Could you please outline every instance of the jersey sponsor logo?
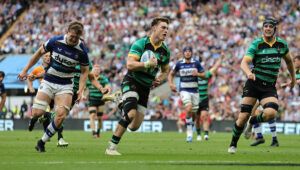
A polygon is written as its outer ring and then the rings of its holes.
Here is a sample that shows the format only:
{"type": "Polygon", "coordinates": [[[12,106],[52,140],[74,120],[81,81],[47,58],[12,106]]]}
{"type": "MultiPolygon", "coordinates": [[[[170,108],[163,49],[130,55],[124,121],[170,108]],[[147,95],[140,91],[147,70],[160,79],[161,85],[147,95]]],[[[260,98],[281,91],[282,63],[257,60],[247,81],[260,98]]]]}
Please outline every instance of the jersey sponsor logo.
{"type": "Polygon", "coordinates": [[[63,64],[65,64],[69,66],[74,66],[77,64],[75,63],[70,61],[64,58],[60,57],[60,55],[55,55],[54,58],[55,60],[63,64]]]}
{"type": "Polygon", "coordinates": [[[279,57],[270,57],[266,56],[265,58],[262,58],[262,63],[271,63],[280,62],[281,60],[281,58],[279,57]]]}
{"type": "Polygon", "coordinates": [[[196,68],[184,68],[186,69],[181,69],[180,72],[180,76],[191,76],[193,72],[195,69],[196,68]]]}

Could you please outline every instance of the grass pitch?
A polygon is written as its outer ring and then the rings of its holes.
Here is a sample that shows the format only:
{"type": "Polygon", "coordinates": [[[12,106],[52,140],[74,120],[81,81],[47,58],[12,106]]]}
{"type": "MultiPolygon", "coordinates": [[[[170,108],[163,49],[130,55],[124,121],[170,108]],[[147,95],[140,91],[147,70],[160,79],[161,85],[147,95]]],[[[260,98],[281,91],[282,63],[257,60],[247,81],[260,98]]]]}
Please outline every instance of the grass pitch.
{"type": "Polygon", "coordinates": [[[65,140],[71,144],[66,148],[59,148],[56,146],[57,140],[56,134],[46,145],[46,153],[37,153],[34,148],[38,139],[43,135],[40,129],[32,132],[24,131],[16,131],[0,132],[0,170],[7,170],[11,169],[16,170],[22,169],[31,170],[45,170],[49,169],[53,170],[60,169],[66,170],[105,169],[117,169],[115,170],[128,169],[132,170],[139,169],[154,169],[158,170],[173,169],[223,169],[237,170],[244,169],[300,169],[300,136],[294,135],[279,135],[279,139],[280,147],[273,148],[269,146],[271,142],[271,135],[265,135],[266,143],[256,147],[250,147],[251,140],[246,140],[241,136],[237,153],[233,155],[227,153],[227,149],[231,138],[231,133],[220,133],[210,134],[210,141],[203,141],[199,142],[194,140],[192,143],[185,143],[185,133],[168,132],[160,133],[126,133],[119,146],[119,151],[123,156],[110,156],[104,155],[105,149],[112,134],[112,132],[101,133],[101,138],[97,139],[92,138],[91,133],[79,131],[64,131],[65,140]]]}

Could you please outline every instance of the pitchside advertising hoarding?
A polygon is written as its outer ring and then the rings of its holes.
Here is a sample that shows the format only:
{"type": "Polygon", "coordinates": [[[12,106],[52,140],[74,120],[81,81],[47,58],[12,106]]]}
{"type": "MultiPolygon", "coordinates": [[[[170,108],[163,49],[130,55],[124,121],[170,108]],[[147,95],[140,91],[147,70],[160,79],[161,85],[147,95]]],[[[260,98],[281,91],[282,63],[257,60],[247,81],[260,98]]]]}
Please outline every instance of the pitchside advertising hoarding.
{"type": "MultiPolygon", "coordinates": [[[[159,132],[174,131],[178,131],[177,126],[175,120],[163,120],[161,121],[144,121],[141,125],[137,132],[159,132]]],[[[26,130],[27,130],[29,120],[20,120],[0,119],[0,131],[26,130]]],[[[91,132],[90,125],[90,120],[71,119],[67,119],[64,124],[64,128],[67,130],[82,130],[87,132],[91,132]]],[[[290,134],[295,134],[300,135],[300,123],[290,122],[277,122],[276,125],[277,132],[289,135],[290,134]]],[[[213,121],[211,127],[211,131],[222,132],[230,132],[232,127],[234,123],[233,121],[213,121]]],[[[113,131],[117,128],[118,120],[105,120],[102,127],[102,131],[113,131]]],[[[269,123],[262,123],[262,133],[270,133],[269,123]]],[[[42,129],[41,125],[37,122],[36,129],[42,129]]]]}

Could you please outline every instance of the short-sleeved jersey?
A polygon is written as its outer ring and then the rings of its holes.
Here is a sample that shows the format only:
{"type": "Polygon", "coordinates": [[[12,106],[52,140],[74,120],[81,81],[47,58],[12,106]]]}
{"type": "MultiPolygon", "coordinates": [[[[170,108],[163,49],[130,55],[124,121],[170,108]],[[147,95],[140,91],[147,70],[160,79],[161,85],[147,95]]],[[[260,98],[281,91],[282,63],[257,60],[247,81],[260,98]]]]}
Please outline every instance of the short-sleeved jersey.
{"type": "Polygon", "coordinates": [[[208,80],[203,79],[199,78],[198,79],[198,84],[199,98],[200,102],[208,98],[208,80]]]}
{"type": "MultiPolygon", "coordinates": [[[[103,94],[94,86],[92,84],[90,80],[88,80],[86,86],[87,84],[87,86],[89,90],[89,100],[101,100],[103,96],[103,94]]],[[[108,79],[105,75],[101,74],[100,74],[97,80],[102,86],[103,87],[104,87],[109,84],[109,80],[108,79]]]]}
{"type": "Polygon", "coordinates": [[[287,43],[282,39],[278,37],[275,38],[275,42],[271,45],[265,42],[262,36],[259,38],[255,39],[251,44],[247,51],[246,56],[252,57],[253,61],[253,66],[254,66],[252,70],[256,77],[257,78],[263,81],[269,82],[270,83],[274,83],[276,82],[279,71],[281,64],[281,60],[289,51],[289,49],[287,43]]]}
{"type": "Polygon", "coordinates": [[[194,71],[200,72],[204,72],[204,70],[199,61],[193,59],[192,58],[190,62],[186,62],[186,61],[187,60],[183,59],[178,61],[177,62],[172,68],[174,72],[175,73],[179,72],[180,84],[179,82],[180,87],[180,91],[185,91],[193,93],[198,93],[198,77],[192,75],[194,71]]]}
{"type": "Polygon", "coordinates": [[[5,93],[6,93],[5,87],[3,83],[1,81],[0,83],[0,95],[1,95],[5,93]]]}
{"type": "Polygon", "coordinates": [[[130,57],[134,57],[138,59],[138,61],[141,61],[141,57],[145,51],[150,50],[154,53],[156,58],[157,58],[158,63],[158,67],[154,69],[145,69],[142,71],[128,71],[127,75],[143,86],[146,87],[151,87],[154,79],[159,70],[159,69],[162,65],[166,65],[169,63],[170,57],[170,51],[168,47],[162,42],[161,46],[156,47],[152,44],[149,37],[145,37],[140,39],[139,39],[135,42],[132,45],[129,52],[128,56],[130,57]]]}
{"type": "MultiPolygon", "coordinates": [[[[41,65],[36,67],[32,70],[31,74],[35,76],[39,76],[39,75],[44,73],[45,72],[45,68],[41,65]]],[[[39,78],[40,82],[43,78],[39,78]]]]}
{"type": "Polygon", "coordinates": [[[45,43],[44,42],[43,46],[46,52],[51,52],[51,61],[48,70],[47,70],[45,75],[44,80],[57,84],[61,84],[63,85],[68,84],[72,84],[72,80],[74,76],[75,72],[75,66],[79,64],[83,66],[88,66],[89,62],[87,51],[87,49],[82,41],[80,39],[78,45],[74,46],[71,46],[67,45],[66,40],[66,35],[62,35],[60,36],[56,36],[50,39],[45,43]]]}
{"type": "MultiPolygon", "coordinates": [[[[75,72],[73,80],[73,92],[76,93],[79,89],[79,84],[81,72],[80,65],[76,65],[75,70],[75,72]]],[[[92,64],[93,63],[89,62],[89,71],[92,71],[92,64]]]]}

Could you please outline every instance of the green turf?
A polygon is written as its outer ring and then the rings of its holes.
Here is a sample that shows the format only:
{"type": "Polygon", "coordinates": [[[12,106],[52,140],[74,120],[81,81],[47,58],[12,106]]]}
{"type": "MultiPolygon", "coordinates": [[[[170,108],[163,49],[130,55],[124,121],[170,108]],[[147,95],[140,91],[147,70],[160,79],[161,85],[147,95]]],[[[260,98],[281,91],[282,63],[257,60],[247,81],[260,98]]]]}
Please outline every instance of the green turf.
{"type": "Polygon", "coordinates": [[[57,137],[52,138],[50,142],[46,144],[46,153],[37,153],[34,148],[36,142],[42,135],[41,131],[35,131],[31,132],[23,131],[10,131],[8,132],[0,132],[0,169],[5,170],[12,169],[17,170],[22,169],[31,170],[36,169],[43,170],[50,169],[54,170],[62,169],[66,170],[71,169],[89,170],[94,169],[154,169],[158,170],[173,169],[179,169],[183,170],[188,169],[231,169],[229,170],[242,169],[300,169],[300,136],[292,135],[288,136],[284,135],[279,135],[280,147],[274,148],[269,146],[271,139],[270,135],[266,135],[266,143],[256,147],[250,147],[249,145],[252,141],[245,140],[242,136],[239,143],[238,152],[234,155],[227,154],[227,150],[231,137],[231,133],[220,133],[210,134],[210,141],[205,141],[189,143],[185,143],[185,134],[174,133],[126,133],[119,146],[119,151],[124,155],[115,157],[104,155],[104,151],[111,136],[112,132],[103,133],[100,139],[93,139],[90,133],[79,131],[64,131],[65,138],[70,144],[68,148],[56,148],[57,137]]]}

